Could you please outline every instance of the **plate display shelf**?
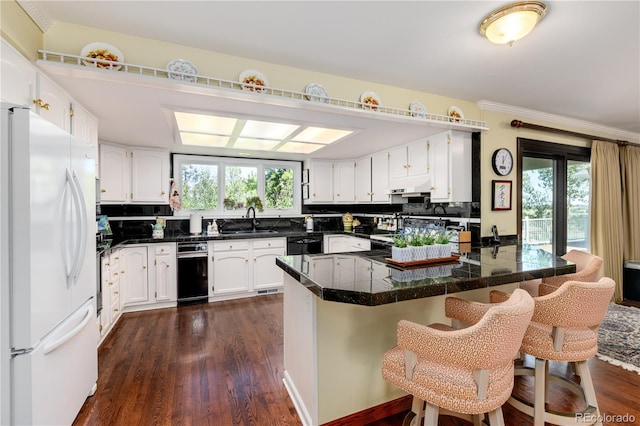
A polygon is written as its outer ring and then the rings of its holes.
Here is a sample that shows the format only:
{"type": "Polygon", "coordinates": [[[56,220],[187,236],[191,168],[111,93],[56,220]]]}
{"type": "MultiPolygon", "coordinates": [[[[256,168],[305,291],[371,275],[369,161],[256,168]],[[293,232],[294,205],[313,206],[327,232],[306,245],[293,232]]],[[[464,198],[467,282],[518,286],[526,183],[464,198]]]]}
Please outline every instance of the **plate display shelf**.
{"type": "MultiPolygon", "coordinates": [[[[456,128],[467,131],[484,131],[489,129],[484,121],[464,118],[452,124],[450,115],[427,113],[422,116],[415,116],[415,112],[408,109],[379,105],[376,110],[369,110],[365,104],[359,100],[349,100],[332,97],[328,97],[325,102],[312,102],[305,91],[297,91],[272,87],[263,87],[260,92],[245,92],[255,96],[272,96],[282,99],[297,100],[327,108],[338,108],[356,110],[363,114],[375,114],[379,117],[385,116],[429,123],[447,124],[451,128],[456,128]]],[[[38,62],[48,64],[52,63],[83,68],[92,72],[115,72],[112,70],[105,70],[86,67],[82,62],[87,60],[83,56],[44,50],[38,50],[39,58],[38,62]]],[[[179,80],[171,80],[169,70],[126,63],[121,63],[121,68],[115,73],[122,73],[157,78],[176,82],[179,80]]],[[[200,75],[196,75],[193,81],[186,82],[180,81],[181,84],[190,84],[219,89],[242,90],[245,85],[241,82],[200,75]]]]}

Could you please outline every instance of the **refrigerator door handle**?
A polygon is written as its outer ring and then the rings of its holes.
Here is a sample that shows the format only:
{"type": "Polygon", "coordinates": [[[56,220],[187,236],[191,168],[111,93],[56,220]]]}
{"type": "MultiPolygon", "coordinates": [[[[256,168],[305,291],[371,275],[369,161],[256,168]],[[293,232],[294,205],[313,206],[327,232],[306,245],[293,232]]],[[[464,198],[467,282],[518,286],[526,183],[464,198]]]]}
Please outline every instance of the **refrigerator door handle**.
{"type": "Polygon", "coordinates": [[[70,276],[73,283],[76,282],[85,259],[86,251],[88,223],[86,205],[85,200],[79,179],[74,171],[72,175],[72,178],[74,198],[77,204],[79,220],[79,232],[76,234],[80,237],[77,246],[76,244],[78,250],[75,256],[75,260],[71,272],[70,276]]]}
{"type": "Polygon", "coordinates": [[[67,199],[72,186],[71,176],[68,170],[66,170],[66,178],[61,196],[59,200],[59,206],[58,210],[59,220],[61,224],[60,242],[60,246],[65,274],[67,278],[67,287],[69,287],[71,282],[69,278],[73,267],[69,258],[69,240],[68,236],[69,234],[68,221],[69,211],[67,199]]]}
{"type": "Polygon", "coordinates": [[[64,344],[71,339],[81,331],[88,323],[91,319],[93,315],[94,309],[93,304],[88,304],[84,310],[84,317],[80,323],[75,327],[67,333],[52,342],[47,342],[43,347],[43,354],[46,355],[52,352],[64,344]]]}

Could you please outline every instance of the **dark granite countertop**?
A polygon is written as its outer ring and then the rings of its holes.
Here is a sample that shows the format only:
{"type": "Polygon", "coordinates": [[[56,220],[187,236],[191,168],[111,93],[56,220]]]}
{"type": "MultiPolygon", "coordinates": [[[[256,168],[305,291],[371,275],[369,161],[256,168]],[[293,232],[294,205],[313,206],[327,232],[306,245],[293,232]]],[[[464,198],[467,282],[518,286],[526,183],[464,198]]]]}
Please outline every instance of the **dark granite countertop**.
{"type": "Polygon", "coordinates": [[[358,233],[339,231],[308,232],[297,230],[280,230],[276,232],[260,233],[245,233],[241,234],[227,233],[223,233],[215,235],[208,235],[204,233],[196,235],[186,234],[171,234],[165,233],[165,238],[160,239],[156,239],[149,237],[135,238],[127,238],[121,241],[113,242],[109,240],[105,242],[106,249],[111,249],[134,244],[146,244],[176,242],[203,241],[233,240],[240,239],[273,238],[302,237],[309,236],[322,237],[325,235],[345,235],[369,239],[371,235],[358,233]]]}
{"type": "Polygon", "coordinates": [[[572,273],[576,270],[575,264],[530,245],[511,245],[491,247],[476,247],[457,261],[426,267],[404,269],[390,265],[385,259],[391,256],[390,250],[377,250],[353,253],[281,256],[276,259],[276,264],[323,300],[369,306],[373,306],[494,286],[557,275],[572,273]]]}

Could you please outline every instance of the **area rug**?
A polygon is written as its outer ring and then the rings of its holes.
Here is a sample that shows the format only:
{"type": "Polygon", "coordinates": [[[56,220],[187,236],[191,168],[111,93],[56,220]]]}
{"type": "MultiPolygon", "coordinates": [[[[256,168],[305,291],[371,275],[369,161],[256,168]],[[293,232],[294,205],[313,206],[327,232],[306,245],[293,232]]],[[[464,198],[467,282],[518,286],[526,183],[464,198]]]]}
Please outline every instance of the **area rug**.
{"type": "Polygon", "coordinates": [[[598,336],[598,350],[597,357],[612,364],[619,366],[627,370],[634,371],[640,374],[640,308],[626,306],[614,304],[610,304],[604,320],[599,327],[598,336]]]}

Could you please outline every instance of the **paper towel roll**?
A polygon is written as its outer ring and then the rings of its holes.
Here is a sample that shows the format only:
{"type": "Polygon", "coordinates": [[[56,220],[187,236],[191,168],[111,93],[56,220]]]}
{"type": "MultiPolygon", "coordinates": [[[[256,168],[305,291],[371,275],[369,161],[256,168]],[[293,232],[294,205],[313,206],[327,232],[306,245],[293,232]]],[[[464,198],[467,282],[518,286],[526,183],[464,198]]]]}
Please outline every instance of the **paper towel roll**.
{"type": "Polygon", "coordinates": [[[202,215],[194,213],[193,212],[190,216],[190,233],[193,234],[201,234],[202,232],[202,215]]]}

